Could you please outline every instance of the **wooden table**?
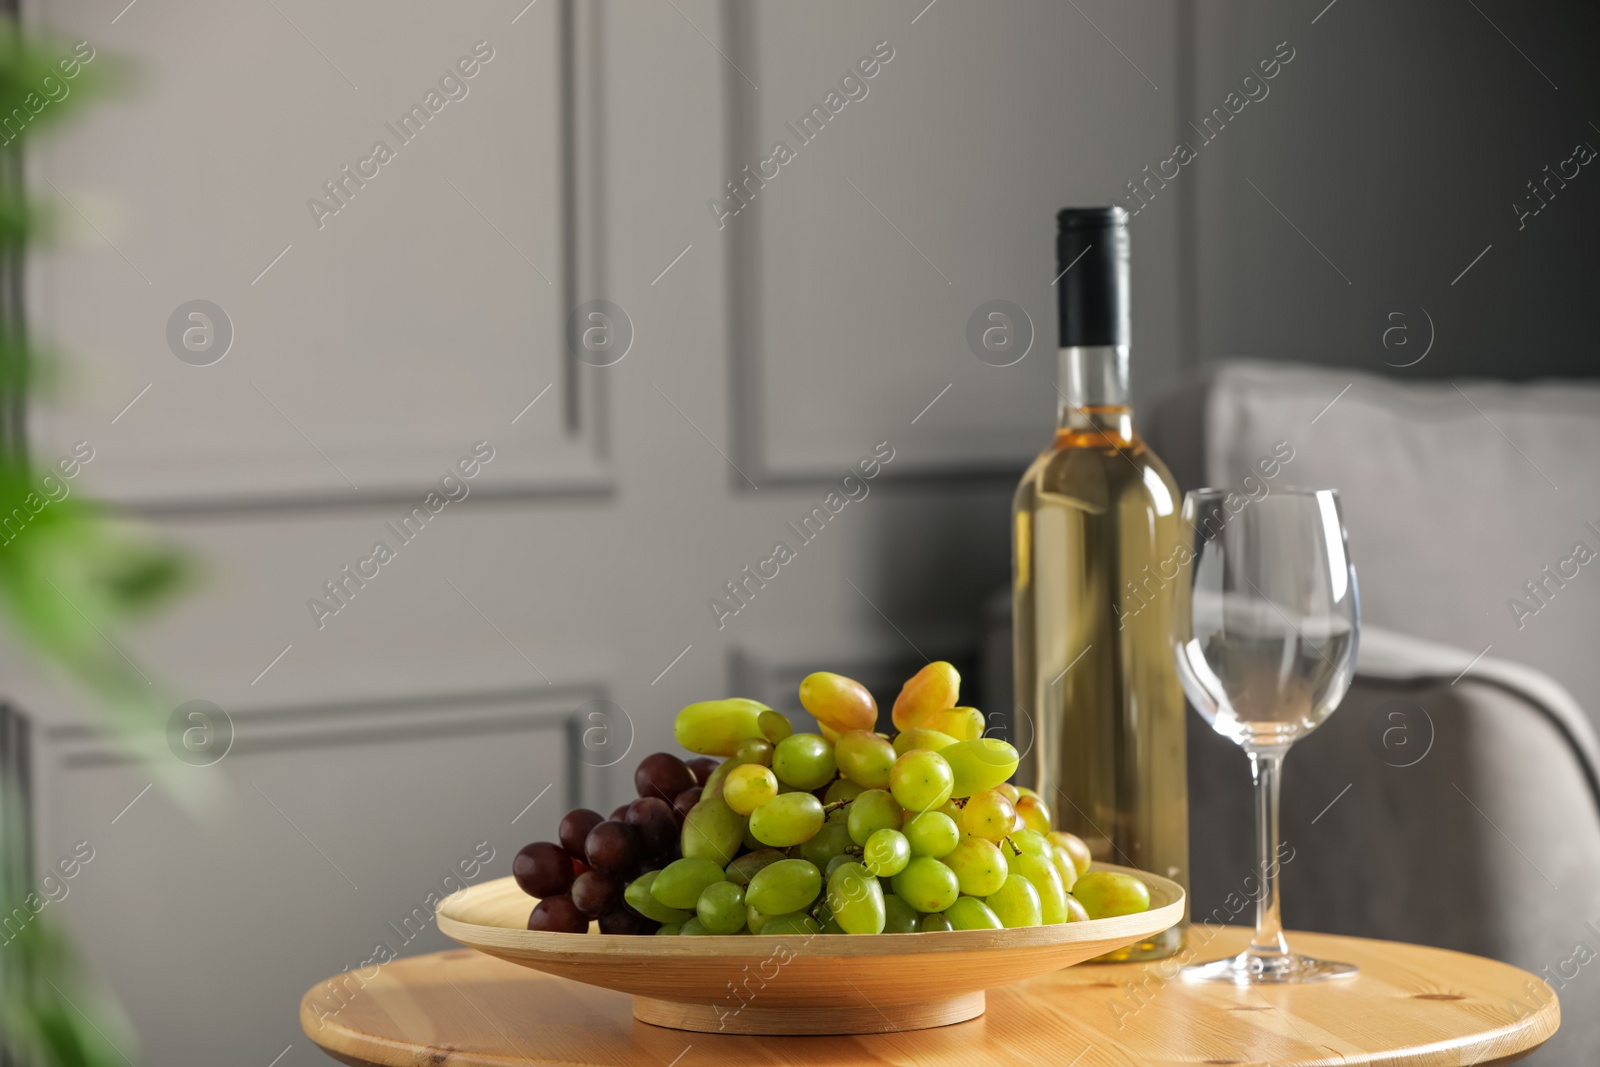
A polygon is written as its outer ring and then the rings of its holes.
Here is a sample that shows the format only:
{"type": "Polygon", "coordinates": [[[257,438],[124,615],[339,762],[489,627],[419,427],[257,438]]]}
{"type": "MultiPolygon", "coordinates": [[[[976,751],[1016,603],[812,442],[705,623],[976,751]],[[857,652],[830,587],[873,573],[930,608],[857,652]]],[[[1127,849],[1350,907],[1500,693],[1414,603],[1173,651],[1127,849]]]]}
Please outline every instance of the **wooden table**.
{"type": "MultiPolygon", "coordinates": [[[[987,1014],[968,1022],[934,1029],[860,1037],[745,1037],[683,1032],[637,1022],[627,995],[576,984],[464,949],[398,960],[358,976],[341,976],[343,1008],[324,984],[311,989],[301,1004],[305,1032],[334,1059],[360,1067],[507,1067],[526,1064],[589,1064],[694,1067],[915,1064],[919,1067],[1015,1067],[1042,1063],[1076,1067],[1387,1064],[1489,1067],[1518,1060],[1554,1034],[1560,1022],[1556,995],[1543,981],[1509,965],[1445,950],[1300,932],[1289,938],[1298,951],[1360,965],[1359,976],[1337,982],[1259,989],[1168,980],[1169,965],[1083,965],[989,992],[987,1014]]],[[[1206,959],[1243,949],[1248,931],[1229,928],[1206,946],[1206,959]]]]}

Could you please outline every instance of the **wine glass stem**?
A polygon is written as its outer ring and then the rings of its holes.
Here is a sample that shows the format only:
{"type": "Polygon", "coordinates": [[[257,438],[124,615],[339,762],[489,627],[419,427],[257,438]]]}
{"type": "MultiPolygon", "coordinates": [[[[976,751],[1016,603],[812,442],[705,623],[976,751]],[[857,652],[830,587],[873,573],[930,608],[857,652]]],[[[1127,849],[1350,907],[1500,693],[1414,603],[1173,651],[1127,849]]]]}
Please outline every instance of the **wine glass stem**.
{"type": "Polygon", "coordinates": [[[1279,843],[1279,806],[1281,769],[1287,746],[1250,748],[1249,754],[1255,788],[1258,867],[1255,873],[1260,880],[1257,902],[1255,934],[1248,950],[1250,955],[1264,961],[1280,960],[1289,954],[1283,934],[1280,911],[1278,847],[1279,843]]]}

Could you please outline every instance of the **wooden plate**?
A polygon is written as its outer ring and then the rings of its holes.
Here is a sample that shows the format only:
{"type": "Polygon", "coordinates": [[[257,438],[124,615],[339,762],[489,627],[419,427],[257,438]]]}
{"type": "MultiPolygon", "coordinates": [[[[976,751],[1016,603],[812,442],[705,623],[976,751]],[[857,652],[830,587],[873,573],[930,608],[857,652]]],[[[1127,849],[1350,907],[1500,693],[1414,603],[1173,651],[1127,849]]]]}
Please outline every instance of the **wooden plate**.
{"type": "Polygon", "coordinates": [[[752,1034],[862,1034],[921,1029],[965,1021],[984,1013],[984,990],[1069,967],[1166,930],[1184,917],[1184,892],[1175,882],[1141,871],[1097,863],[1097,868],[1132,874],[1149,886],[1152,909],[1136,915],[1013,930],[869,935],[648,937],[527,931],[526,924],[534,903],[509,877],[471,887],[447,898],[437,909],[436,924],[449,937],[492,956],[572,980],[632,994],[634,1017],[646,1023],[695,1031],[752,1034]]]}

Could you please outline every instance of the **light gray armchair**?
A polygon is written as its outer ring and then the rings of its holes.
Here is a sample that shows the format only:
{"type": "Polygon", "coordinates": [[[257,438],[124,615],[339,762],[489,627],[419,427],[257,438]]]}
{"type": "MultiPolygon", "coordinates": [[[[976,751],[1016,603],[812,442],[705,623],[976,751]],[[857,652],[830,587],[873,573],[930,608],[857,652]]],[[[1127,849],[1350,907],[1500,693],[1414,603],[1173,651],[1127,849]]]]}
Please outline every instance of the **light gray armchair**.
{"type": "MultiPolygon", "coordinates": [[[[1600,654],[1600,467],[1600,388],[1590,384],[1417,383],[1303,366],[1233,364],[1167,404],[1146,422],[1154,446],[1185,489],[1207,484],[1262,492],[1261,481],[1245,482],[1259,458],[1286,442],[1295,455],[1279,475],[1281,485],[1340,488],[1362,600],[1363,629],[1356,681],[1337,714],[1290,753],[1284,787],[1283,836],[1297,851],[1283,873],[1286,920],[1303,928],[1437,945],[1504,959],[1542,976],[1558,989],[1564,1007],[1562,1032],[1529,1062],[1552,1064],[1600,1063],[1600,858],[1600,654]],[[1596,552],[1596,563],[1580,563],[1579,542],[1596,552]]],[[[1195,914],[1208,914],[1251,870],[1249,774],[1242,752],[1189,717],[1193,898],[1195,914]]]]}

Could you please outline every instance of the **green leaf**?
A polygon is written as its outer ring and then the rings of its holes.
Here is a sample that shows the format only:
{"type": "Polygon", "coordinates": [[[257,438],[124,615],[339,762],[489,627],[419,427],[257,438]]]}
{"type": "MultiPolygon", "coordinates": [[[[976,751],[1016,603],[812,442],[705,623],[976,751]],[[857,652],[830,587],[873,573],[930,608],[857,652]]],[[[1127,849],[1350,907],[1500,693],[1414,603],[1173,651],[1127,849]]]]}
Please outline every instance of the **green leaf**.
{"type": "Polygon", "coordinates": [[[89,42],[68,43],[20,34],[14,19],[0,19],[0,44],[0,147],[23,141],[78,111],[82,105],[121,79],[110,61],[100,56],[89,42]]]}

